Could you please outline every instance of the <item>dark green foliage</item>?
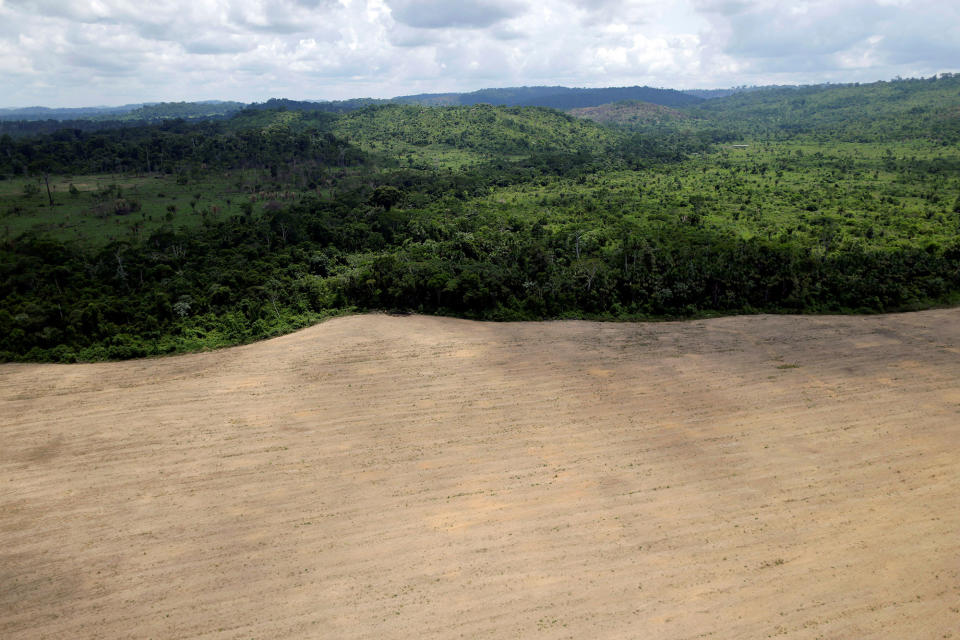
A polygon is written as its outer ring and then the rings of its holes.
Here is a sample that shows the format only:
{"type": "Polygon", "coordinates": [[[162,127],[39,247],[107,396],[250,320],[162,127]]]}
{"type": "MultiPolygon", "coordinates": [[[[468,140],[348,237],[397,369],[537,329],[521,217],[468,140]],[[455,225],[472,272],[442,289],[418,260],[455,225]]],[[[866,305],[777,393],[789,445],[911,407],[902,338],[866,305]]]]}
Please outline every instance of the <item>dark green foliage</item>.
{"type": "Polygon", "coordinates": [[[955,78],[876,85],[760,91],[719,99],[696,109],[698,117],[623,129],[605,128],[544,108],[375,106],[336,115],[290,103],[278,109],[249,109],[224,122],[166,124],[95,132],[68,130],[27,139],[0,138],[0,206],[7,232],[0,239],[0,359],[74,361],[139,357],[244,343],[300,328],[332,314],[369,309],[397,309],[498,320],[580,317],[615,320],[758,312],[881,312],[960,301],[960,156],[941,129],[931,127],[924,114],[950,113],[942,97],[954,90],[955,78]],[[49,217],[83,201],[83,213],[125,232],[94,242],[69,237],[67,230],[10,232],[32,218],[49,217]],[[50,206],[42,177],[45,172],[115,172],[112,178],[62,183],[50,206]],[[799,97],[806,100],[785,117],[784,104],[799,97]],[[887,95],[900,91],[909,108],[887,95]]]}
{"type": "Polygon", "coordinates": [[[403,194],[400,190],[393,186],[383,185],[376,188],[370,198],[369,202],[374,205],[381,207],[389,211],[393,206],[402,200],[403,194]]]}
{"type": "Polygon", "coordinates": [[[122,107],[106,108],[50,109],[40,107],[24,109],[0,109],[0,134],[21,137],[42,134],[52,134],[64,129],[89,132],[158,123],[168,120],[217,120],[227,118],[245,106],[237,102],[209,101],[205,102],[174,102],[145,105],[129,105],[122,107]]]}
{"type": "Polygon", "coordinates": [[[20,139],[0,136],[0,173],[13,175],[33,173],[32,168],[41,157],[53,173],[92,173],[150,171],[185,174],[200,168],[238,168],[291,162],[298,159],[315,161],[325,164],[341,163],[355,164],[360,155],[345,142],[314,127],[293,132],[278,128],[230,130],[216,122],[188,123],[182,120],[172,120],[157,126],[136,126],[90,133],[76,129],[61,129],[52,134],[20,139]]]}
{"type": "Polygon", "coordinates": [[[358,141],[366,148],[394,148],[405,145],[414,149],[439,146],[472,152],[486,156],[523,155],[539,152],[575,152],[602,153],[618,139],[614,133],[590,122],[579,120],[553,110],[540,108],[495,107],[483,103],[474,106],[437,108],[433,107],[390,105],[373,107],[343,115],[333,126],[333,131],[348,139],[358,141]]]}
{"type": "Polygon", "coordinates": [[[405,104],[440,105],[446,106],[484,104],[507,106],[540,106],[558,109],[568,109],[595,106],[626,100],[636,100],[659,105],[674,107],[695,105],[703,101],[702,98],[675,90],[636,86],[592,89],[555,86],[538,86],[536,87],[518,87],[499,89],[485,89],[469,93],[451,94],[426,94],[396,97],[393,101],[405,104]]]}
{"type": "Polygon", "coordinates": [[[246,106],[246,110],[253,111],[295,111],[310,112],[343,113],[359,109],[376,104],[385,103],[389,101],[366,98],[337,101],[325,101],[321,102],[311,101],[299,101],[284,99],[272,98],[263,103],[254,103],[246,106]]]}
{"type": "Polygon", "coordinates": [[[143,104],[133,104],[116,107],[58,108],[35,107],[8,109],[0,109],[0,121],[42,121],[121,120],[137,121],[141,123],[167,119],[188,118],[202,118],[228,115],[244,107],[243,103],[227,101],[205,101],[203,102],[174,102],[143,104]]]}
{"type": "Polygon", "coordinates": [[[165,102],[141,106],[120,117],[120,121],[135,121],[143,123],[149,123],[174,119],[209,119],[232,115],[244,107],[244,103],[228,101],[210,101],[206,102],[165,102]]]}
{"type": "Polygon", "coordinates": [[[688,110],[690,115],[738,132],[742,136],[786,139],[798,136],[806,136],[820,140],[839,140],[855,142],[896,142],[919,138],[930,139],[943,144],[957,144],[960,139],[960,74],[943,74],[939,77],[902,80],[859,85],[826,85],[790,88],[776,88],[737,93],[720,99],[710,100],[688,110]]]}
{"type": "Polygon", "coordinates": [[[945,300],[960,289],[960,244],[881,250],[853,246],[827,253],[779,240],[743,239],[684,224],[614,223],[589,229],[575,223],[555,227],[542,222],[487,215],[471,218],[462,213],[397,213],[367,208],[358,192],[336,202],[311,200],[253,221],[238,218],[189,234],[157,233],[142,244],[115,243],[95,252],[83,252],[40,238],[25,237],[0,252],[0,282],[5,295],[0,328],[0,350],[6,359],[89,359],[135,357],[260,339],[299,327],[338,310],[353,308],[396,308],[490,319],[528,319],[574,315],[607,319],[697,315],[705,312],[894,310],[913,308],[933,300],[945,300]]]}

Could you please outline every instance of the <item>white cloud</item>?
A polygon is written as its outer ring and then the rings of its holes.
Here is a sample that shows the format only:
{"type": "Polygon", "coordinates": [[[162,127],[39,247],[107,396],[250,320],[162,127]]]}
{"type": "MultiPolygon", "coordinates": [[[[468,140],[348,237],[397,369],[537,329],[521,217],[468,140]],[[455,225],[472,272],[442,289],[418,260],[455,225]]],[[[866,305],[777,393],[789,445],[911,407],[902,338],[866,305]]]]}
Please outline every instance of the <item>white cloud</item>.
{"type": "Polygon", "coordinates": [[[710,28],[703,33],[703,42],[716,58],[736,62],[743,73],[753,76],[761,82],[802,82],[882,79],[898,75],[929,75],[957,65],[960,55],[960,6],[953,2],[934,0],[800,0],[790,3],[768,0],[695,0],[694,7],[710,21],[710,28]]]}
{"type": "Polygon", "coordinates": [[[513,0],[460,0],[453,2],[446,0],[386,0],[395,21],[410,27],[426,29],[467,28],[486,28],[523,13],[524,5],[513,0]]]}
{"type": "Polygon", "coordinates": [[[0,106],[111,104],[152,100],[230,99],[263,100],[273,95],[310,100],[460,90],[523,84],[565,84],[575,86],[649,85],[684,87],[710,87],[781,82],[860,81],[954,70],[960,57],[960,6],[952,0],[686,0],[671,2],[655,0],[458,0],[179,0],[141,4],[128,0],[0,0],[0,106]]]}

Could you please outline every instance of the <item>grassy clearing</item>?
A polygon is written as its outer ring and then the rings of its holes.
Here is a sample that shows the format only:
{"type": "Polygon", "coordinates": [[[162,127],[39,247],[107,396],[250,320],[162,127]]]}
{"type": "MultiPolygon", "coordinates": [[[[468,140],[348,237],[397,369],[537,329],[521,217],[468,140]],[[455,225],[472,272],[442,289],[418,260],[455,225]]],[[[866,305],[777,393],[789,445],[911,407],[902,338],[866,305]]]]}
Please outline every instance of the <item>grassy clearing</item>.
{"type": "Polygon", "coordinates": [[[252,216],[258,216],[269,201],[297,199],[309,190],[296,190],[268,182],[261,171],[228,171],[179,182],[176,176],[163,174],[135,175],[110,174],[100,175],[50,176],[50,190],[55,204],[50,207],[45,184],[35,179],[16,178],[0,181],[0,233],[5,240],[27,232],[41,233],[63,241],[77,242],[82,246],[95,248],[116,240],[145,238],[165,225],[181,231],[195,228],[207,220],[213,221],[244,213],[248,207],[252,216]]]}

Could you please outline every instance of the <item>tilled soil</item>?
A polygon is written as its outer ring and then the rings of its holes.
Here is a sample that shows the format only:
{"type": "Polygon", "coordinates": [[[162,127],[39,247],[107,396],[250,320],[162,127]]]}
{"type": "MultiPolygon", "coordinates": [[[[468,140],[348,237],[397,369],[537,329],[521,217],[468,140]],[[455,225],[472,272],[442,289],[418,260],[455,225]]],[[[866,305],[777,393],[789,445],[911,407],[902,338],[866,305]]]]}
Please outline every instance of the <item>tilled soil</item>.
{"type": "Polygon", "coordinates": [[[102,365],[0,365],[0,638],[666,638],[960,638],[960,309],[871,317],[749,316],[679,323],[611,324],[580,322],[490,324],[432,317],[371,315],[342,318],[278,339],[218,352],[102,365]]]}

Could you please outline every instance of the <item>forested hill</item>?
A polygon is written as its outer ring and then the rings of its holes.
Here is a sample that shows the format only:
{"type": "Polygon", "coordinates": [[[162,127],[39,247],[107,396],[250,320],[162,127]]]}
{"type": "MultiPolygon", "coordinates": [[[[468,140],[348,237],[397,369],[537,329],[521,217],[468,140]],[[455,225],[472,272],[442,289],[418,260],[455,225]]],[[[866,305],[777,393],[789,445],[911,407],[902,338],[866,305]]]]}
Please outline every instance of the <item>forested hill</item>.
{"type": "Polygon", "coordinates": [[[507,106],[541,106],[564,110],[568,109],[595,106],[626,100],[634,100],[671,107],[689,106],[703,102],[702,98],[674,90],[635,86],[629,87],[591,89],[585,88],[571,88],[559,86],[541,86],[539,87],[519,87],[495,89],[485,89],[469,93],[449,94],[425,94],[399,97],[392,99],[399,103],[433,105],[469,105],[482,103],[507,106]]]}
{"type": "Polygon", "coordinates": [[[787,137],[799,135],[813,136],[822,139],[840,139],[848,141],[899,141],[920,138],[937,140],[945,144],[960,142],[960,74],[942,74],[937,77],[860,84],[811,86],[792,88],[775,88],[741,92],[725,97],[707,101],[684,110],[692,116],[750,137],[787,137]]]}
{"type": "Polygon", "coordinates": [[[50,108],[41,106],[18,108],[0,108],[0,121],[66,120],[72,120],[101,117],[110,117],[114,118],[132,111],[145,105],[141,104],[131,104],[113,107],[50,108]]]}
{"type": "Polygon", "coordinates": [[[205,119],[232,115],[244,107],[244,103],[232,101],[209,101],[205,102],[166,102],[144,105],[135,109],[119,118],[121,120],[139,121],[147,123],[174,119],[205,119]]]}
{"type": "Polygon", "coordinates": [[[523,155],[536,152],[595,153],[603,151],[613,143],[614,137],[610,131],[550,109],[536,108],[508,108],[479,104],[478,105],[440,108],[409,105],[385,105],[345,114],[334,122],[333,129],[337,134],[371,149],[407,145],[414,147],[443,146],[485,154],[523,155]]]}
{"type": "Polygon", "coordinates": [[[567,113],[575,117],[584,118],[599,123],[632,126],[671,123],[688,119],[689,115],[682,111],[659,105],[637,101],[623,101],[604,105],[567,110],[567,113]]]}
{"type": "Polygon", "coordinates": [[[280,102],[212,120],[176,119],[100,131],[65,128],[48,135],[0,136],[0,360],[65,361],[136,357],[225,346],[278,335],[338,313],[394,309],[496,320],[574,317],[619,320],[760,312],[880,312],[960,302],[960,154],[955,137],[960,79],[939,79],[749,92],[678,108],[626,102],[594,110],[612,120],[609,127],[545,107],[375,104],[337,113],[280,102]]]}
{"type": "Polygon", "coordinates": [[[726,97],[739,93],[765,90],[791,88],[797,89],[798,85],[753,85],[749,86],[741,86],[724,89],[690,89],[684,90],[684,93],[706,99],[714,99],[726,97]]]}
{"type": "Polygon", "coordinates": [[[289,111],[338,113],[343,113],[367,107],[372,105],[386,103],[391,101],[367,98],[327,101],[307,101],[278,98],[272,98],[262,103],[253,103],[246,106],[246,110],[259,111],[274,111],[278,110],[289,111]]]}
{"type": "Polygon", "coordinates": [[[244,103],[221,101],[201,102],[167,102],[111,108],[50,109],[40,108],[0,110],[0,133],[18,137],[53,133],[65,129],[85,131],[106,130],[160,123],[175,120],[197,121],[227,119],[245,107],[244,103]]]}
{"type": "Polygon", "coordinates": [[[89,120],[152,121],[175,118],[200,118],[226,115],[235,112],[244,107],[244,103],[214,100],[198,102],[168,102],[133,104],[111,107],[58,108],[36,107],[0,109],[0,121],[54,121],[89,120]]]}
{"type": "Polygon", "coordinates": [[[676,107],[697,105],[704,99],[673,90],[638,87],[591,89],[575,89],[558,87],[526,87],[499,89],[486,89],[469,93],[426,94],[385,99],[360,98],[328,101],[293,100],[282,98],[272,98],[264,102],[247,104],[227,101],[169,102],[127,105],[119,107],[98,107],[67,109],[51,109],[43,107],[16,109],[0,109],[0,133],[17,137],[51,133],[63,129],[90,131],[113,129],[134,125],[149,124],[174,119],[197,120],[229,118],[243,112],[248,120],[253,119],[248,112],[269,111],[342,114],[377,105],[396,104],[431,106],[458,106],[484,104],[503,106],[542,106],[562,110],[600,105],[621,100],[639,100],[648,103],[676,107]]]}

